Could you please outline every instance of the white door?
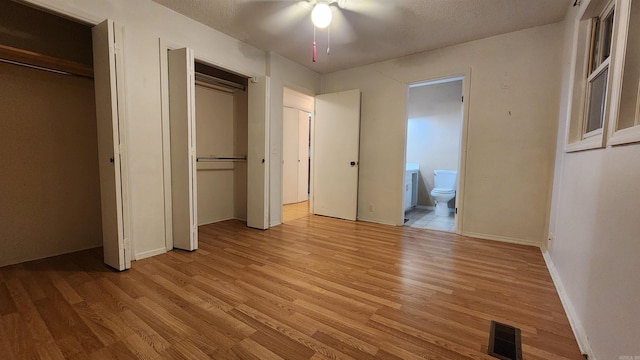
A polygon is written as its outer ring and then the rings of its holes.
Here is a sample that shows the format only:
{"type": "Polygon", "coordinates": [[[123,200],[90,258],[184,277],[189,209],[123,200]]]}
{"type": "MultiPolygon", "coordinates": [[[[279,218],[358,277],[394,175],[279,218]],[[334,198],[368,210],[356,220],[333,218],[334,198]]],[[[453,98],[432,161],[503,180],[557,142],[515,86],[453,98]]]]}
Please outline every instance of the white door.
{"type": "Polygon", "coordinates": [[[356,89],[337,93],[325,94],[316,96],[315,116],[314,151],[314,195],[313,210],[315,214],[356,221],[357,207],[359,145],[360,117],[360,91],[356,89]]]}
{"type": "Polygon", "coordinates": [[[282,190],[283,204],[290,204],[298,202],[298,183],[299,137],[298,110],[293,108],[284,107],[283,112],[283,148],[282,152],[283,162],[283,188],[282,190]]]}
{"type": "Polygon", "coordinates": [[[250,78],[248,89],[248,142],[247,165],[247,226],[260,229],[268,229],[268,182],[267,171],[269,167],[268,150],[269,144],[267,130],[269,126],[269,77],[250,78]]]}
{"type": "Polygon", "coordinates": [[[195,113],[195,96],[194,55],[191,49],[184,48],[168,51],[168,72],[170,136],[172,209],[173,243],[174,248],[192,251],[198,249],[197,206],[197,195],[195,113]]]}
{"type": "Polygon", "coordinates": [[[126,168],[124,149],[121,137],[124,133],[124,118],[119,107],[118,97],[122,95],[122,89],[117,89],[117,84],[122,82],[122,63],[120,45],[116,43],[116,27],[112,20],[106,20],[92,28],[93,45],[94,79],[96,107],[99,164],[102,218],[104,262],[108,265],[118,270],[124,270],[131,267],[131,253],[128,248],[127,230],[129,224],[125,224],[125,214],[127,195],[123,188],[123,179],[126,168]]]}
{"type": "Polygon", "coordinates": [[[297,178],[298,176],[297,189],[297,202],[308,201],[309,183],[309,113],[304,111],[299,110],[297,116],[298,114],[298,171],[297,178]]]}

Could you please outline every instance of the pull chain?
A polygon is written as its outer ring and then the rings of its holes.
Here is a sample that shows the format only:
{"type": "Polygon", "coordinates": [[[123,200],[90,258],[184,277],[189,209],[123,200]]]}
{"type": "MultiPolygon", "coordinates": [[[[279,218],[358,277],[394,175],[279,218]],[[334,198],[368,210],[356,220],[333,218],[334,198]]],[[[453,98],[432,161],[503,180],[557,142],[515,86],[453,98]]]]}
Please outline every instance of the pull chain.
{"type": "Polygon", "coordinates": [[[330,55],[330,27],[327,27],[327,32],[328,36],[327,43],[327,55],[330,55]]]}
{"type": "Polygon", "coordinates": [[[313,50],[312,61],[315,62],[316,62],[316,53],[317,49],[316,42],[316,28],[314,24],[314,29],[313,46],[313,50]]]}

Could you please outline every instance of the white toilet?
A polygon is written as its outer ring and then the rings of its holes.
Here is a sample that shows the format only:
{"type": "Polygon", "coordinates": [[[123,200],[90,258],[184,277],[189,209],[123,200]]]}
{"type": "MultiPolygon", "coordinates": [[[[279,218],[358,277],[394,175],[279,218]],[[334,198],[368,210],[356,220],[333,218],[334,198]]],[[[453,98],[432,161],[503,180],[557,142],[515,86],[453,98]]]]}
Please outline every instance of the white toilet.
{"type": "Polygon", "coordinates": [[[437,216],[449,216],[448,202],[456,196],[456,189],[457,171],[449,170],[434,170],[434,187],[430,194],[436,203],[435,214],[437,216]]]}

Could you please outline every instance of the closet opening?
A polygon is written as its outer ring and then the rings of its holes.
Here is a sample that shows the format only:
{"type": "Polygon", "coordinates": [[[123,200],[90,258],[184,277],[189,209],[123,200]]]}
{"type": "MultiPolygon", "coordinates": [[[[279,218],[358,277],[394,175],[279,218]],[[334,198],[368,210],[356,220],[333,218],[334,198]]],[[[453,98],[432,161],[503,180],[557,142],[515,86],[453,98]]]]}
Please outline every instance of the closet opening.
{"type": "Polygon", "coordinates": [[[2,113],[0,121],[0,171],[3,175],[0,188],[0,237],[3,241],[0,250],[0,266],[8,265],[102,246],[104,225],[102,221],[100,173],[92,46],[92,27],[11,1],[1,1],[0,6],[0,17],[3,29],[0,33],[0,106],[2,113]]]}
{"type": "Polygon", "coordinates": [[[247,160],[248,138],[248,117],[247,78],[195,60],[195,97],[197,184],[197,217],[199,226],[232,219],[247,221],[247,160]]]}
{"type": "Polygon", "coordinates": [[[234,219],[246,222],[247,226],[260,229],[267,229],[267,202],[266,191],[268,184],[266,173],[269,165],[267,154],[268,103],[269,77],[250,78],[215,66],[195,57],[192,49],[169,44],[160,38],[160,57],[162,73],[164,181],[165,189],[165,245],[166,251],[176,248],[191,251],[197,250],[199,226],[234,219]]]}

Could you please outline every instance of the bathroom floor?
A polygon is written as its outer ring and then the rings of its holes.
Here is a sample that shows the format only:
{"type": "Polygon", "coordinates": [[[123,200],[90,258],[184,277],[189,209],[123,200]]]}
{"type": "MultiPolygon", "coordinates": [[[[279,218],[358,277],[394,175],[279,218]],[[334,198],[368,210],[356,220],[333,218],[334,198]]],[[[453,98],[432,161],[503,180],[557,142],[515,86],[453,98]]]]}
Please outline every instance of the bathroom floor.
{"type": "Polygon", "coordinates": [[[451,212],[449,216],[435,216],[435,210],[414,208],[405,213],[405,219],[409,220],[405,222],[405,226],[427,229],[451,232],[455,232],[455,215],[451,212]]]}

